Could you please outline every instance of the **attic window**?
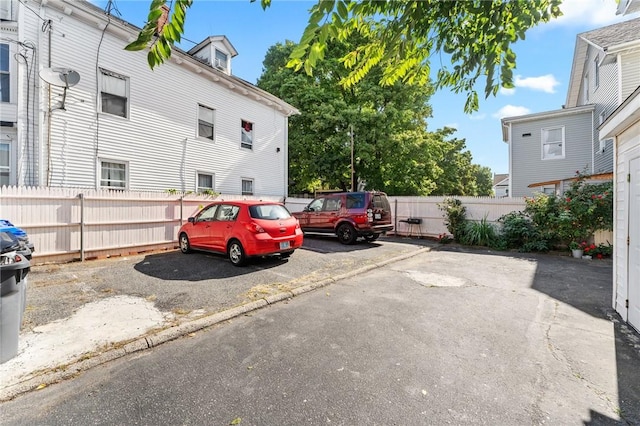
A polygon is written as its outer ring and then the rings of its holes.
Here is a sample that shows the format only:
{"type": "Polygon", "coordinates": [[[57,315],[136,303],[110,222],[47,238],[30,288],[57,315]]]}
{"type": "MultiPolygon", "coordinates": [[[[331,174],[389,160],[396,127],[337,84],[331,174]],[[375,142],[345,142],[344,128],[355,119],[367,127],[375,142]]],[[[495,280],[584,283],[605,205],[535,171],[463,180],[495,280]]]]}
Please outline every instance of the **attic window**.
{"type": "Polygon", "coordinates": [[[215,51],[214,66],[215,67],[219,69],[226,70],[227,70],[228,59],[228,55],[221,51],[216,49],[215,51]]]}

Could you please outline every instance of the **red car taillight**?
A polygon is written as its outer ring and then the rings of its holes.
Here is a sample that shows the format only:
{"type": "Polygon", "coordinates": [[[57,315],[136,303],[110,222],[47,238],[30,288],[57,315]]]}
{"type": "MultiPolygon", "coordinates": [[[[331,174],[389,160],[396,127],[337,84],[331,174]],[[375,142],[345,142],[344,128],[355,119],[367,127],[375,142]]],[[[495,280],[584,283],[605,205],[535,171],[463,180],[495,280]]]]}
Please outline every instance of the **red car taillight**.
{"type": "Polygon", "coordinates": [[[245,223],[244,224],[245,228],[251,232],[256,233],[263,233],[266,231],[260,225],[254,222],[247,222],[245,223]]]}
{"type": "Polygon", "coordinates": [[[365,224],[370,221],[369,220],[368,216],[365,214],[361,214],[359,215],[355,215],[354,218],[355,223],[360,224],[365,224]]]}

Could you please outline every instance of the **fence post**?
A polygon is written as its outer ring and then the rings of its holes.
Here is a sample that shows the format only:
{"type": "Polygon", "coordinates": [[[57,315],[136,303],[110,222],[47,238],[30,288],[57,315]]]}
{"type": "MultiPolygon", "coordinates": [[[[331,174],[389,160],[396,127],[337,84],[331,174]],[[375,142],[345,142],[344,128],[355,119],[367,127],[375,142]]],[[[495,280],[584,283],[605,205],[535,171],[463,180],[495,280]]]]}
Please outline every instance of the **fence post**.
{"type": "Polygon", "coordinates": [[[83,263],[85,259],[84,238],[84,195],[85,194],[81,193],[77,195],[80,200],[80,259],[83,263]]]}
{"type": "Polygon", "coordinates": [[[179,200],[180,202],[180,226],[182,226],[183,222],[183,196],[181,196],[179,200]]]}
{"type": "Polygon", "coordinates": [[[398,236],[398,232],[397,223],[398,223],[397,216],[397,208],[398,202],[397,197],[394,201],[394,236],[398,236]]]}

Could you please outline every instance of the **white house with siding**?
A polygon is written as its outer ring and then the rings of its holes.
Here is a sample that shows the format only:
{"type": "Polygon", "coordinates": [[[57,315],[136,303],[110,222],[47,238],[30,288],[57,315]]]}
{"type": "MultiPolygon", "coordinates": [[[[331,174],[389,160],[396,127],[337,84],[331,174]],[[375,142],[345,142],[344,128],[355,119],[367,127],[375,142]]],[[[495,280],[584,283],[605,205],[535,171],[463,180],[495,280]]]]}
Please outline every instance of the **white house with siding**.
{"type": "Polygon", "coordinates": [[[564,183],[579,171],[595,175],[605,175],[613,171],[614,148],[611,139],[601,139],[597,129],[605,120],[635,89],[640,83],[640,18],[630,20],[583,33],[577,35],[566,103],[561,109],[515,117],[508,117],[501,120],[504,141],[509,144],[510,184],[509,192],[511,196],[529,196],[537,192],[555,193],[562,192],[564,183]]]}
{"type": "Polygon", "coordinates": [[[219,193],[287,196],[288,164],[287,140],[288,117],[299,112],[296,108],[232,74],[232,58],[239,54],[225,36],[211,36],[187,52],[176,49],[168,62],[152,70],[147,66],[146,51],[129,52],[122,49],[136,37],[140,29],[82,0],[0,0],[0,125],[0,185],[100,188],[139,190],[214,191],[219,193]],[[52,80],[73,76],[72,69],[81,79],[65,90],[64,84],[48,84],[52,80]]]}

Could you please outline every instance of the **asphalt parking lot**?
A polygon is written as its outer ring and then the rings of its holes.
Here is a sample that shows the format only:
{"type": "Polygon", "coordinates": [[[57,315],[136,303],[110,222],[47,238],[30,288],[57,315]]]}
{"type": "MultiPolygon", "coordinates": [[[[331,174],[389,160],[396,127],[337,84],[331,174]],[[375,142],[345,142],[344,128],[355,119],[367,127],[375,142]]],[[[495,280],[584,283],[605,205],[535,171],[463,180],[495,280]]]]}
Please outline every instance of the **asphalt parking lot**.
{"type": "Polygon", "coordinates": [[[159,311],[172,313],[178,321],[225,310],[273,294],[291,290],[299,286],[333,277],[367,265],[371,265],[430,246],[437,246],[433,241],[403,238],[385,238],[373,243],[361,242],[347,246],[340,244],[335,237],[306,236],[304,246],[287,259],[273,257],[253,259],[246,267],[235,267],[222,255],[198,252],[184,255],[179,250],[74,263],[34,266],[30,272],[27,305],[22,333],[30,331],[39,326],[71,316],[80,306],[103,299],[121,295],[135,296],[152,302],[159,311]]]}

